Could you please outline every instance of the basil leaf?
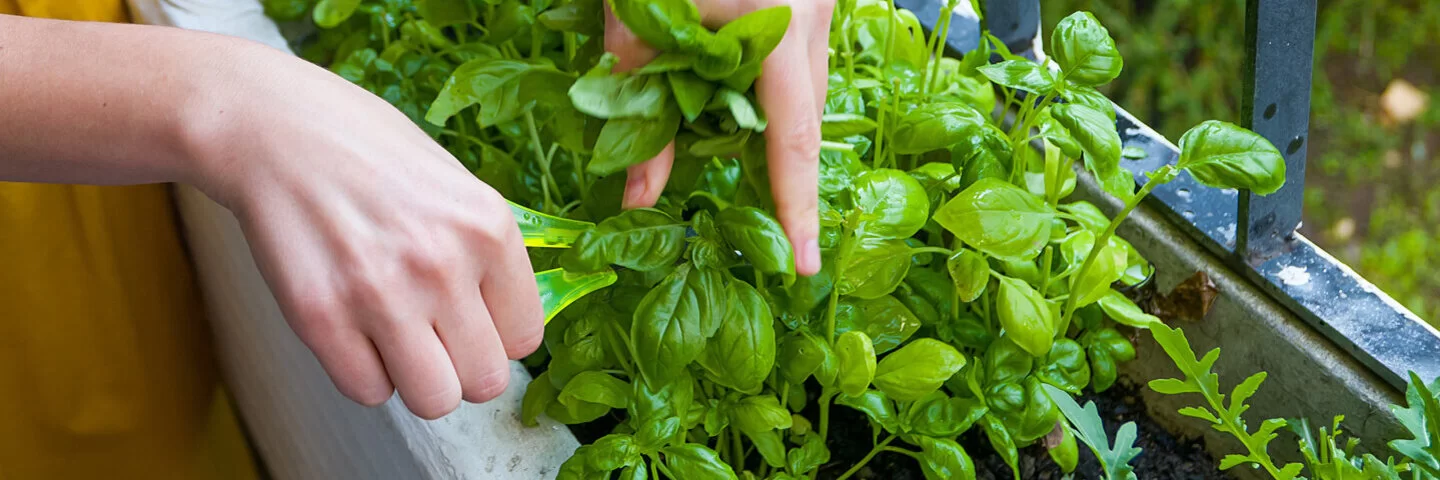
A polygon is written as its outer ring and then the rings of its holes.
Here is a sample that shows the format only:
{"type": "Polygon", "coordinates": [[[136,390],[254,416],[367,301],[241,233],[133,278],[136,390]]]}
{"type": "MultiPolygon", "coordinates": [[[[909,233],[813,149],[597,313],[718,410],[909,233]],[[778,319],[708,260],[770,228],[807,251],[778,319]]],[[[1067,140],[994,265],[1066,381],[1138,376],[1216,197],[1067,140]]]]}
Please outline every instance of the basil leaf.
{"type": "Polygon", "coordinates": [[[843,261],[840,279],[836,286],[841,295],[853,296],[866,299],[875,299],[889,295],[904,279],[911,266],[911,247],[899,239],[878,240],[866,238],[860,241],[843,261]]]}
{"type": "Polygon", "coordinates": [[[927,221],[926,216],[930,210],[928,197],[920,183],[903,171],[892,169],[879,169],[862,174],[855,182],[854,208],[862,213],[860,227],[866,237],[884,239],[909,238],[921,229],[927,221]]]}
{"type": "Polygon", "coordinates": [[[836,306],[836,334],[841,335],[852,330],[862,332],[871,340],[876,354],[882,354],[893,349],[911,337],[919,328],[921,324],[920,320],[898,300],[891,296],[886,295],[873,299],[861,299],[849,297],[842,297],[836,306]]]}
{"type": "Polygon", "coordinates": [[[645,75],[661,73],[687,72],[693,69],[695,62],[694,56],[688,54],[677,52],[664,52],[646,64],[631,71],[633,73],[639,75],[645,75]]]}
{"type": "Polygon", "coordinates": [[[846,406],[865,413],[872,421],[879,425],[887,431],[894,432],[898,430],[898,419],[894,403],[883,392],[875,390],[868,390],[859,395],[838,395],[835,400],[837,404],[846,406]]]}
{"type": "Polygon", "coordinates": [[[1039,198],[1002,180],[987,178],[976,182],[939,209],[934,216],[936,222],[956,235],[961,241],[990,256],[1007,259],[1026,260],[1034,258],[1049,241],[1054,211],[1039,198]]]}
{"type": "Polygon", "coordinates": [[[729,465],[722,461],[717,453],[703,445],[691,443],[668,447],[662,450],[665,464],[677,478],[692,479],[704,479],[739,480],[729,465]]]}
{"type": "Polygon", "coordinates": [[[833,198],[838,194],[850,188],[857,178],[863,174],[867,169],[855,151],[836,151],[827,149],[820,152],[819,160],[820,166],[819,188],[822,198],[833,198]]]}
{"type": "Polygon", "coordinates": [[[1056,89],[1055,79],[1051,73],[1040,65],[1026,59],[1008,60],[999,63],[978,67],[980,74],[997,84],[1013,89],[1022,90],[1043,95],[1049,94],[1056,89]]]}
{"type": "Polygon", "coordinates": [[[732,420],[732,424],[745,434],[758,434],[777,429],[789,429],[792,425],[792,418],[790,412],[781,406],[777,398],[773,395],[756,395],[743,398],[731,406],[730,416],[732,420]]]}
{"type": "Polygon", "coordinates": [[[801,384],[814,373],[818,378],[823,374],[822,370],[826,363],[832,363],[833,353],[828,344],[805,333],[797,332],[785,338],[781,343],[776,362],[781,378],[792,384],[801,384]]]}
{"type": "Polygon", "coordinates": [[[635,209],[626,211],[617,216],[609,218],[577,237],[574,246],[562,255],[561,263],[567,270],[579,272],[601,271],[613,264],[640,271],[650,271],[673,265],[685,249],[685,225],[657,209],[635,209]]]}
{"type": "MultiPolygon", "coordinates": [[[[714,84],[703,79],[688,71],[675,71],[666,73],[674,97],[686,121],[694,123],[702,112],[705,105],[709,102],[717,88],[714,84]]],[[[693,146],[690,153],[696,153],[693,146]]]]}
{"type": "Polygon", "coordinates": [[[982,113],[967,105],[956,102],[922,104],[905,112],[899,119],[893,128],[893,135],[886,138],[888,144],[897,154],[915,154],[948,148],[967,139],[974,134],[975,129],[986,123],[986,118],[982,113]]]}
{"type": "Polygon", "coordinates": [[[967,431],[982,416],[988,411],[984,401],[977,398],[952,398],[941,391],[937,391],[916,402],[907,412],[905,422],[914,433],[934,437],[953,437],[967,431]]]}
{"type": "MultiPolygon", "coordinates": [[[[1123,247],[1113,241],[1108,241],[1106,247],[1102,249],[1083,277],[1076,275],[1070,276],[1070,294],[1077,297],[1075,305],[1081,307],[1096,302],[1111,291],[1110,286],[1124,275],[1127,264],[1127,254],[1123,247]]],[[[1062,243],[1061,250],[1071,267],[1066,270],[1078,270],[1094,247],[1095,235],[1088,230],[1081,230],[1073,234],[1062,243]]]]}
{"type": "Polygon", "coordinates": [[[936,390],[967,363],[965,357],[953,347],[937,340],[926,338],[921,338],[899,349],[883,358],[877,366],[874,381],[875,386],[890,398],[900,401],[915,401],[936,390]]]}
{"type": "Polygon", "coordinates": [[[263,0],[263,8],[266,15],[278,21],[286,22],[300,20],[310,7],[310,0],[263,0]]]}
{"type": "Polygon", "coordinates": [[[1084,152],[1085,167],[1101,182],[1106,192],[1124,201],[1128,202],[1134,195],[1134,186],[1133,177],[1119,166],[1121,143],[1114,121],[1101,112],[1087,106],[1076,104],[1050,106],[1053,119],[1066,130],[1084,152]]]}
{"type": "Polygon", "coordinates": [[[1265,196],[1279,190],[1285,182],[1285,162],[1279,151],[1267,140],[1251,131],[1227,122],[1209,120],[1187,131],[1180,139],[1181,154],[1177,164],[1178,168],[1189,171],[1200,183],[1217,188],[1232,188],[1249,190],[1265,196]]]}
{"type": "Polygon", "coordinates": [[[863,115],[851,113],[833,113],[822,116],[822,135],[826,138],[842,138],[872,132],[877,126],[875,121],[863,115]]]}
{"type": "Polygon", "coordinates": [[[1012,471],[1018,471],[1018,451],[1015,444],[1003,422],[994,415],[987,414],[980,419],[982,427],[993,449],[997,452],[1012,471]]]}
{"type": "Polygon", "coordinates": [[[716,35],[702,28],[696,28],[686,30],[686,37],[681,40],[683,49],[695,55],[695,60],[693,64],[693,71],[703,79],[711,81],[718,81],[735,73],[739,67],[742,60],[743,51],[742,46],[738,39],[727,35],[716,35]]]}
{"type": "Polygon", "coordinates": [[[360,0],[320,0],[316,5],[312,13],[313,20],[317,26],[324,28],[332,28],[337,26],[349,18],[355,11],[360,4],[360,0]]]}
{"type": "Polygon", "coordinates": [[[1044,356],[1050,349],[1053,343],[1056,329],[1052,308],[1042,295],[1024,281],[1007,277],[1000,277],[998,284],[999,288],[996,309],[1000,323],[1005,331],[1005,335],[1030,354],[1037,357],[1044,356]]]}
{"type": "Polygon", "coordinates": [[[955,291],[960,301],[971,302],[978,298],[984,291],[989,281],[990,275],[990,269],[985,257],[978,252],[961,248],[947,260],[946,265],[955,287],[955,291]]]}
{"type": "Polygon", "coordinates": [[[976,474],[973,462],[963,448],[952,439],[944,438],[934,438],[921,436],[918,443],[922,450],[918,457],[922,471],[927,480],[941,480],[965,478],[974,478],[976,474]]]}
{"type": "Polygon", "coordinates": [[[690,0],[609,0],[611,11],[628,29],[647,44],[661,51],[671,51],[679,49],[680,45],[676,38],[677,31],[683,30],[687,27],[698,27],[701,19],[699,11],[690,0]]]}
{"type": "MultiPolygon", "coordinates": [[[[753,433],[743,433],[761,456],[765,463],[772,467],[784,467],[786,459],[785,457],[786,447],[779,430],[768,430],[763,432],[753,433]]],[[[751,473],[747,471],[747,476],[751,473]]]]}
{"type": "Polygon", "coordinates": [[[1098,304],[1111,319],[1118,323],[1134,327],[1147,329],[1155,325],[1161,324],[1160,319],[1143,311],[1128,298],[1121,293],[1112,289],[1098,300],[1098,304]]]}
{"type": "Polygon", "coordinates": [[[552,384],[547,371],[533,378],[526,388],[521,405],[521,423],[528,427],[538,426],[538,417],[548,409],[551,404],[555,403],[558,398],[559,390],[552,384]]]}
{"type": "Polygon", "coordinates": [[[714,336],[704,347],[704,352],[697,361],[707,372],[710,379],[716,383],[743,392],[757,393],[774,366],[776,355],[776,346],[773,316],[767,303],[752,286],[744,282],[728,281],[725,316],[714,336]]]}
{"type": "Polygon", "coordinates": [[[1048,453],[1065,474],[1072,473],[1078,465],[1078,457],[1079,453],[1076,438],[1069,428],[1060,428],[1062,436],[1059,444],[1048,449],[1048,453]]]}
{"type": "Polygon", "coordinates": [[[1117,77],[1123,68],[1123,60],[1106,28],[1100,24],[1090,12],[1080,11],[1067,16],[1058,23],[1052,33],[1051,39],[1053,55],[1063,74],[1065,80],[1079,85],[1092,86],[1105,84],[1117,77]]]}
{"type": "Polygon", "coordinates": [[[469,23],[476,20],[478,13],[469,0],[415,0],[415,7],[420,16],[436,27],[444,27],[469,23]]]}
{"type": "Polygon", "coordinates": [[[425,115],[425,120],[434,125],[443,126],[446,120],[465,108],[477,104],[482,105],[478,121],[482,127],[492,126],[518,117],[531,109],[538,100],[561,97],[572,81],[570,74],[558,71],[552,66],[505,59],[484,58],[466,62],[455,69],[425,115]]]}
{"type": "Polygon", "coordinates": [[[1062,338],[1056,341],[1045,357],[1038,372],[1036,372],[1037,377],[1044,382],[1070,392],[1075,395],[1079,395],[1084,387],[1089,383],[1091,372],[1087,362],[1084,348],[1077,342],[1068,338],[1062,338]]]}
{"type": "Polygon", "coordinates": [[[987,164],[991,168],[999,167],[1000,172],[1008,171],[1013,164],[1012,158],[1014,153],[1009,141],[1005,134],[997,128],[988,124],[976,124],[966,129],[966,134],[959,142],[950,147],[951,162],[957,170],[984,168],[979,166],[987,164]]]}
{"type": "Polygon", "coordinates": [[[1084,86],[1072,85],[1066,88],[1065,98],[1071,103],[1085,106],[1105,114],[1109,119],[1113,124],[1117,120],[1116,113],[1116,107],[1111,100],[1092,87],[1084,86]]]}
{"type": "Polygon", "coordinates": [[[859,395],[867,390],[874,375],[877,363],[873,344],[870,338],[861,331],[851,330],[840,335],[836,343],[836,353],[839,364],[839,368],[837,380],[841,392],[848,395],[859,395]]]}
{"type": "Polygon", "coordinates": [[[640,453],[632,435],[626,434],[610,434],[596,440],[592,445],[587,460],[587,467],[594,472],[610,472],[617,469],[640,462],[640,453]]]}
{"type": "Polygon", "coordinates": [[[720,232],[727,242],[735,247],[754,266],[764,272],[794,275],[795,262],[792,246],[779,223],[764,211],[753,207],[733,207],[721,211],[716,218],[720,232]]]}
{"type": "Polygon", "coordinates": [[[669,444],[685,431],[679,417],[671,416],[653,416],[641,421],[640,425],[635,434],[635,439],[641,449],[647,453],[652,453],[669,444]]]}
{"type": "Polygon", "coordinates": [[[630,385],[625,382],[602,372],[590,371],[580,373],[570,380],[560,392],[556,402],[547,409],[547,415],[567,424],[583,423],[595,420],[606,414],[613,408],[624,408],[630,401],[630,385]]]}
{"type": "Polygon", "coordinates": [[[727,105],[732,116],[739,127],[757,132],[763,132],[767,126],[767,122],[757,111],[755,107],[744,94],[729,88],[720,88],[716,94],[716,98],[721,100],[727,105]]]}
{"type": "Polygon", "coordinates": [[[603,35],[604,20],[602,6],[602,0],[573,0],[557,7],[546,10],[537,17],[538,21],[547,28],[558,31],[571,32],[592,37],[598,37],[603,35]]]}
{"type": "MultiPolygon", "coordinates": [[[[925,189],[933,194],[940,193],[952,193],[960,188],[961,179],[955,166],[950,163],[935,162],[924,164],[910,171],[910,175],[922,184],[925,189]]],[[[937,197],[930,197],[932,203],[938,203],[933,200],[937,197]]]]}
{"type": "Polygon", "coordinates": [[[741,61],[736,70],[724,79],[725,85],[737,91],[748,91],[759,74],[763,60],[770,54],[783,38],[791,19],[791,9],[787,4],[753,11],[731,21],[720,28],[718,35],[738,39],[742,47],[741,61]]]}
{"type": "Polygon", "coordinates": [[[808,472],[817,467],[830,461],[831,454],[823,439],[817,434],[805,435],[805,441],[797,448],[793,448],[788,452],[786,465],[791,472],[808,472]]]}
{"type": "Polygon", "coordinates": [[[581,112],[599,118],[659,118],[667,107],[670,95],[670,88],[664,77],[653,75],[628,75],[611,73],[618,58],[607,52],[595,67],[574,82],[567,93],[574,107],[581,112]]]}
{"type": "Polygon", "coordinates": [[[706,340],[719,326],[723,295],[718,274],[685,263],[669,275],[643,298],[635,313],[630,333],[635,363],[645,380],[660,383],[680,373],[703,352],[706,340]]]}
{"type": "Polygon", "coordinates": [[[681,114],[675,104],[667,104],[660,116],[652,119],[642,118],[613,119],[606,121],[597,140],[591,160],[587,168],[588,173],[603,176],[613,174],[635,164],[652,159],[673,141],[680,124],[681,114]]]}
{"type": "Polygon", "coordinates": [[[695,381],[688,372],[683,371],[665,381],[652,384],[642,378],[635,379],[631,404],[627,408],[630,417],[644,421],[657,418],[674,417],[683,418],[691,408],[694,401],[695,381]]]}

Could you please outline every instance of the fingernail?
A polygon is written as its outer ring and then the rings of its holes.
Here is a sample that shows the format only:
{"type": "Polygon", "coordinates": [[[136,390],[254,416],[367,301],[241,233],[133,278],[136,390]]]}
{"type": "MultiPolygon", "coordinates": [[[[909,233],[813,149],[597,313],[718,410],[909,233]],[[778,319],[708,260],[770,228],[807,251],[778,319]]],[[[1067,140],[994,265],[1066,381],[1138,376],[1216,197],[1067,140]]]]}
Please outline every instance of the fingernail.
{"type": "Polygon", "coordinates": [[[632,172],[628,174],[622,206],[623,209],[629,209],[634,208],[640,204],[645,196],[646,183],[646,179],[644,174],[632,172]]]}
{"type": "Polygon", "coordinates": [[[821,267],[821,255],[818,240],[813,238],[806,241],[802,249],[801,258],[803,259],[802,264],[797,267],[803,274],[812,275],[820,271],[821,267]]]}

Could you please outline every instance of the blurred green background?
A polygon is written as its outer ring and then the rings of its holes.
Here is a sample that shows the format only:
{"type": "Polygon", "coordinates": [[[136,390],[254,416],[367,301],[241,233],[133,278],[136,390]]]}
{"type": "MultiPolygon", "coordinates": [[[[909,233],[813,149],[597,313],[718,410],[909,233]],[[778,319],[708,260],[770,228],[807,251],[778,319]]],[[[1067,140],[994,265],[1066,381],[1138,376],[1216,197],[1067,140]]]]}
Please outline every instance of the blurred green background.
{"type": "MultiPolygon", "coordinates": [[[[1440,320],[1440,169],[1440,74],[1440,0],[1383,1],[1371,0],[1319,0],[1303,233],[1433,325],[1440,320]]],[[[1244,46],[1244,0],[1041,0],[1046,35],[1061,18],[1076,10],[1091,10],[1109,29],[1125,58],[1124,74],[1102,91],[1173,141],[1197,122],[1214,118],[1238,123],[1244,46]]]]}

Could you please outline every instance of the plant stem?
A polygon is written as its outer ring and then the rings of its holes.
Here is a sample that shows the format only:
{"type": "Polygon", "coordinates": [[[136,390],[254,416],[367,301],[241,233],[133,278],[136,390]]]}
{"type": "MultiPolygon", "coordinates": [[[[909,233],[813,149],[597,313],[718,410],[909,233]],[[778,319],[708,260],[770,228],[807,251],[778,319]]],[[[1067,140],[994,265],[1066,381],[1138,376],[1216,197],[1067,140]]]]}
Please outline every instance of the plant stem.
{"type": "MultiPolygon", "coordinates": [[[[1083,278],[1102,250],[1108,246],[1108,241],[1119,225],[1152,190],[1162,184],[1167,183],[1175,177],[1177,170],[1171,165],[1166,165],[1156,172],[1142,188],[1109,223],[1106,229],[1095,241],[1080,268],[1076,274],[1076,278],[1083,278]]],[[[1072,295],[1066,301],[1061,324],[1067,325],[1076,308],[1077,296],[1072,295]]]]}
{"type": "MultiPolygon", "coordinates": [[[[527,111],[524,115],[530,135],[533,149],[541,166],[546,181],[541,181],[542,191],[545,201],[545,207],[548,213],[555,213],[558,206],[552,196],[550,186],[554,182],[550,172],[548,160],[546,155],[543,149],[537,127],[535,122],[533,112],[527,111]]],[[[556,188],[556,194],[558,194],[558,185],[556,188]]]]}
{"type": "MultiPolygon", "coordinates": [[[[891,81],[892,89],[891,93],[893,102],[892,112],[898,117],[901,111],[900,106],[900,98],[901,94],[900,83],[900,78],[892,78],[891,81]]],[[[892,167],[897,167],[898,163],[895,159],[895,150],[893,147],[887,152],[889,160],[888,165],[892,167]]]]}
{"type": "Polygon", "coordinates": [[[1047,292],[1052,273],[1053,247],[1051,246],[1046,246],[1042,255],[1042,259],[1041,264],[1042,280],[1040,283],[1040,292],[1043,296],[1047,292]]]}
{"type": "Polygon", "coordinates": [[[890,435],[879,443],[863,458],[843,474],[836,478],[836,480],[845,480],[852,476],[859,471],[876,455],[885,449],[888,444],[896,438],[894,435],[890,435]]]}
{"type": "Polygon", "coordinates": [[[896,453],[908,456],[912,458],[919,459],[919,454],[915,452],[905,449],[897,447],[890,446],[886,446],[881,449],[882,451],[896,453]]]}
{"type": "Polygon", "coordinates": [[[732,453],[732,460],[731,465],[737,469],[743,469],[745,464],[745,451],[741,439],[741,433],[735,429],[729,429],[730,433],[732,453]]]}
{"type": "Polygon", "coordinates": [[[955,252],[947,248],[934,246],[928,246],[926,247],[920,247],[912,248],[911,251],[912,256],[927,253],[935,253],[945,255],[947,258],[955,252]]]}

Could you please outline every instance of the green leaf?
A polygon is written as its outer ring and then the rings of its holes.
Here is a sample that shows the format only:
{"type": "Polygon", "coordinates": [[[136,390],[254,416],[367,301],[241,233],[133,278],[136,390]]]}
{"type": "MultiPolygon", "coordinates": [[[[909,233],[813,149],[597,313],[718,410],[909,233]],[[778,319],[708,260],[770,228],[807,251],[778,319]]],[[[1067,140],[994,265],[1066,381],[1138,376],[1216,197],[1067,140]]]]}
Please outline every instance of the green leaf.
{"type": "Polygon", "coordinates": [[[683,418],[690,410],[694,402],[695,388],[695,379],[687,372],[683,372],[663,382],[653,384],[642,379],[635,379],[632,396],[633,402],[627,408],[630,417],[644,422],[649,420],[670,417],[683,418]]]}
{"type": "Polygon", "coordinates": [[[927,192],[936,193],[952,193],[960,188],[961,179],[958,172],[953,164],[947,163],[934,162],[924,164],[910,171],[909,174],[918,181],[926,188],[927,192]]]}
{"type": "Polygon", "coordinates": [[[1001,457],[1006,464],[1015,474],[1015,478],[1019,479],[1018,460],[1018,451],[1014,442],[1001,420],[993,415],[986,415],[981,418],[981,425],[992,447],[1001,457]]]}
{"type": "Polygon", "coordinates": [[[635,363],[647,381],[661,383],[682,371],[703,352],[706,340],[722,322],[724,291],[719,274],[685,263],[669,275],[643,298],[635,313],[630,333],[635,363]]]}
{"type": "MultiPolygon", "coordinates": [[[[772,467],[784,467],[786,459],[786,447],[779,430],[767,430],[767,431],[756,433],[744,433],[766,464],[772,467]]],[[[747,475],[751,472],[746,471],[747,475]]]]}
{"type": "Polygon", "coordinates": [[[1030,354],[1037,357],[1045,356],[1054,342],[1056,327],[1051,307],[1044,297],[1026,282],[1008,277],[1000,277],[998,283],[999,288],[996,309],[1000,324],[1004,329],[1005,335],[1030,354]]]}
{"type": "Polygon", "coordinates": [[[611,264],[641,271],[650,271],[674,265],[685,249],[685,224],[656,209],[632,209],[614,217],[608,218],[592,229],[580,234],[573,247],[562,255],[561,264],[568,270],[582,272],[605,270],[611,264]]]}
{"type": "Polygon", "coordinates": [[[961,248],[947,260],[946,266],[954,285],[955,291],[960,301],[971,302],[978,298],[984,292],[990,277],[990,270],[989,265],[984,256],[978,252],[972,250],[961,248]]]}
{"type": "Polygon", "coordinates": [[[698,362],[707,372],[710,379],[716,383],[743,392],[758,392],[773,368],[776,356],[776,345],[773,316],[767,303],[752,286],[744,282],[733,281],[728,283],[725,316],[714,336],[705,346],[703,355],[698,358],[698,362]]]}
{"type": "Polygon", "coordinates": [[[922,450],[918,457],[922,471],[927,480],[942,480],[975,478],[975,470],[973,462],[963,448],[952,439],[923,437],[918,437],[918,444],[922,450]]]}
{"type": "Polygon", "coordinates": [[[277,21],[286,22],[300,20],[310,7],[310,0],[263,0],[263,6],[265,14],[277,21]]]}
{"type": "Polygon", "coordinates": [[[778,45],[783,38],[791,19],[791,8],[785,5],[756,10],[735,19],[721,27],[717,34],[723,37],[737,38],[742,46],[741,62],[733,74],[724,79],[725,85],[737,91],[748,91],[759,73],[762,62],[778,45]]]}
{"type": "Polygon", "coordinates": [[[635,434],[635,438],[642,451],[649,453],[656,451],[671,443],[679,435],[683,433],[684,429],[679,418],[674,416],[652,416],[638,422],[640,425],[635,434]]]}
{"type": "Polygon", "coordinates": [[[874,381],[875,386],[890,398],[900,401],[912,401],[917,400],[934,391],[966,364],[966,358],[954,347],[933,339],[921,338],[893,352],[880,361],[876,369],[874,381]]]}
{"type": "Polygon", "coordinates": [[[793,472],[808,472],[817,467],[830,461],[831,455],[822,438],[817,434],[813,433],[806,436],[802,445],[797,448],[791,449],[787,454],[787,468],[793,472]]]}
{"type": "Polygon", "coordinates": [[[730,466],[723,462],[717,453],[703,445],[691,443],[668,447],[662,450],[664,456],[665,464],[677,478],[703,480],[717,479],[722,480],[739,480],[730,466]]]}
{"type": "Polygon", "coordinates": [[[741,432],[749,434],[758,434],[777,429],[789,429],[792,425],[791,413],[783,407],[774,395],[755,395],[743,398],[731,406],[730,416],[732,420],[732,425],[736,426],[741,432]]]}
{"type": "Polygon", "coordinates": [[[1123,60],[1106,28],[1088,12],[1081,11],[1071,14],[1058,23],[1052,33],[1051,42],[1051,50],[1067,81],[1080,85],[1093,86],[1105,84],[1117,77],[1123,68],[1123,60]]]}
{"type": "MultiPolygon", "coordinates": [[[[1074,303],[1077,308],[1096,302],[1113,291],[1110,286],[1124,275],[1127,257],[1124,248],[1114,241],[1107,241],[1106,247],[1102,250],[1083,275],[1071,275],[1070,280],[1070,294],[1079,298],[1074,303]]],[[[1079,230],[1063,241],[1061,250],[1070,265],[1069,269],[1079,270],[1087,257],[1094,248],[1095,234],[1088,230],[1079,230]]]]}
{"type": "Polygon", "coordinates": [[[759,114],[746,95],[735,90],[722,87],[716,92],[716,98],[726,104],[737,125],[741,128],[761,132],[766,129],[766,120],[759,114]]]}
{"type": "Polygon", "coordinates": [[[992,343],[987,349],[983,359],[986,373],[985,384],[1018,383],[1030,375],[1035,362],[1035,358],[1008,338],[1002,338],[992,343]]]}
{"type": "Polygon", "coordinates": [[[918,401],[907,410],[904,423],[913,433],[940,438],[951,438],[970,429],[988,410],[983,399],[950,397],[942,391],[936,391],[918,401]]]}
{"type": "Polygon", "coordinates": [[[538,21],[547,28],[558,31],[569,32],[595,37],[603,35],[604,18],[602,8],[602,0],[575,0],[545,11],[538,16],[538,21]]]}
{"type": "Polygon", "coordinates": [[[814,373],[818,378],[824,374],[820,371],[827,362],[832,362],[833,353],[827,343],[799,331],[785,338],[780,345],[776,362],[782,379],[793,384],[801,384],[814,373]]]}
{"type": "Polygon", "coordinates": [[[1119,323],[1138,328],[1148,328],[1161,323],[1160,319],[1144,312],[1130,300],[1119,292],[1112,289],[1104,296],[1099,299],[1098,304],[1111,319],[1119,323]]]}
{"type": "Polygon", "coordinates": [[[604,436],[593,443],[587,459],[587,467],[591,470],[597,472],[610,472],[628,465],[633,465],[641,461],[639,450],[632,435],[616,433],[604,436]]]}
{"type": "Polygon", "coordinates": [[[742,61],[743,49],[738,39],[731,36],[714,34],[702,28],[693,28],[685,30],[686,37],[680,40],[685,44],[681,49],[695,55],[695,60],[693,64],[693,71],[702,78],[709,81],[718,81],[735,74],[742,61]]]}
{"type": "Polygon", "coordinates": [[[534,274],[537,284],[544,313],[544,321],[548,324],[561,310],[590,293],[613,284],[617,278],[616,274],[610,270],[581,274],[570,273],[558,268],[534,274]]]}
{"type": "Polygon", "coordinates": [[[875,121],[863,115],[851,113],[833,113],[822,116],[822,136],[826,138],[841,138],[868,133],[874,130],[877,125],[875,121]]]}
{"type": "Polygon", "coordinates": [[[1065,474],[1072,473],[1078,465],[1078,447],[1076,439],[1071,430],[1066,428],[1061,428],[1062,436],[1059,444],[1048,449],[1048,453],[1065,474]]]}
{"type": "Polygon", "coordinates": [[[1016,59],[979,67],[978,72],[993,82],[1012,89],[1022,90],[1043,95],[1050,94],[1056,88],[1054,75],[1038,64],[1024,59],[1016,59]]]}
{"type": "Polygon", "coordinates": [[[688,71],[673,71],[665,74],[669,82],[672,93],[686,121],[694,123],[714,94],[717,88],[715,84],[705,80],[688,71]]]}
{"type": "Polygon", "coordinates": [[[595,371],[586,371],[577,375],[568,382],[560,392],[555,403],[550,405],[546,415],[568,424],[583,423],[594,420],[606,414],[613,408],[625,408],[630,402],[630,386],[625,382],[607,374],[595,371]]]}
{"type": "Polygon", "coordinates": [[[872,341],[874,352],[878,355],[892,350],[908,339],[918,330],[921,324],[920,320],[896,298],[888,295],[873,299],[864,299],[844,297],[836,304],[835,319],[836,334],[841,335],[851,331],[861,332],[872,341]]]}
{"type": "Polygon", "coordinates": [[[490,126],[516,118],[528,111],[541,98],[562,97],[572,81],[570,74],[558,71],[552,66],[498,58],[482,58],[469,61],[457,67],[448,79],[426,113],[425,120],[434,125],[443,126],[448,119],[467,107],[478,104],[482,106],[478,119],[481,126],[490,126]]]}
{"type": "Polygon", "coordinates": [[[898,429],[898,420],[894,403],[883,392],[875,390],[868,390],[859,395],[841,395],[835,398],[837,404],[846,406],[865,413],[873,422],[879,425],[887,431],[894,432],[898,429]]]}
{"type": "Polygon", "coordinates": [[[1119,167],[1121,143],[1113,118],[1108,117],[1102,112],[1081,104],[1063,104],[1050,107],[1052,116],[1056,122],[1064,128],[1083,150],[1085,166],[1101,183],[1106,192],[1124,201],[1128,201],[1134,196],[1134,182],[1130,174],[1119,167]]]}
{"type": "Polygon", "coordinates": [[[591,116],[604,119],[623,118],[660,118],[664,113],[670,100],[670,86],[664,77],[657,75],[641,75],[611,74],[612,70],[618,60],[613,54],[606,53],[595,67],[575,81],[568,91],[569,98],[576,109],[591,116]]]}
{"type": "Polygon", "coordinates": [[[863,331],[851,330],[841,334],[837,340],[835,349],[839,365],[838,378],[838,384],[842,393],[849,395],[859,395],[868,389],[875,373],[877,363],[875,349],[871,340],[863,331]]]}
{"type": "MultiPolygon", "coordinates": [[[[966,129],[967,134],[950,148],[952,166],[959,170],[975,170],[979,173],[986,169],[996,170],[1004,172],[1011,168],[1014,153],[1009,140],[1002,131],[990,124],[978,124],[966,129]]],[[[1003,173],[997,176],[1004,177],[1003,173]]]]}
{"type": "Polygon", "coordinates": [[[1180,139],[1181,153],[1176,167],[1188,171],[1201,183],[1212,187],[1244,189],[1265,195],[1278,191],[1285,182],[1285,162],[1279,151],[1267,140],[1251,131],[1227,122],[1209,120],[1187,131],[1180,139]]]}
{"type": "Polygon", "coordinates": [[[795,275],[795,261],[791,244],[779,223],[765,211],[752,207],[733,207],[721,211],[715,218],[720,232],[726,241],[737,249],[755,267],[764,272],[795,275]]]}
{"type": "MultiPolygon", "coordinates": [[[[1116,107],[1111,100],[1092,87],[1075,85],[1069,85],[1066,90],[1065,94],[1065,98],[1071,103],[1082,105],[1103,113],[1107,116],[1112,123],[1116,121],[1116,107]]],[[[1127,149],[1122,149],[1122,155],[1126,158],[1136,158],[1126,154],[1127,149]]],[[[1142,149],[1142,154],[1140,158],[1144,157],[1142,149]]]]}
{"type": "Polygon", "coordinates": [[[1069,393],[1049,385],[1044,385],[1045,392],[1058,407],[1068,420],[1072,429],[1081,441],[1087,444],[1100,462],[1107,479],[1121,480],[1137,478],[1129,464],[1143,450],[1134,446],[1134,442],[1137,438],[1134,422],[1127,422],[1118,429],[1113,447],[1110,442],[1098,412],[1093,402],[1089,402],[1082,408],[1071,398],[1069,393]]]}
{"type": "Polygon", "coordinates": [[[864,239],[857,244],[843,260],[841,277],[836,286],[841,295],[852,296],[867,299],[875,299],[887,296],[902,282],[911,266],[911,247],[899,239],[880,240],[864,239]]]}
{"type": "Polygon", "coordinates": [[[606,121],[596,141],[593,155],[587,169],[589,173],[602,176],[613,174],[635,164],[652,159],[673,141],[680,124],[681,114],[676,104],[667,104],[661,115],[654,119],[640,118],[613,119],[606,121]]]}
{"type": "Polygon", "coordinates": [[[611,11],[628,29],[647,44],[661,51],[671,51],[679,49],[680,45],[676,34],[704,28],[699,26],[701,17],[697,7],[689,0],[609,0],[611,11]]]}
{"type": "Polygon", "coordinates": [[[926,224],[929,209],[929,199],[920,183],[903,171],[892,169],[877,169],[863,174],[854,182],[855,195],[854,206],[861,214],[860,227],[866,237],[885,239],[910,238],[926,224]]]}
{"type": "Polygon", "coordinates": [[[420,16],[434,26],[439,27],[467,24],[477,19],[478,13],[469,0],[415,0],[415,7],[420,16]]]}
{"type": "Polygon", "coordinates": [[[312,14],[313,20],[317,26],[324,28],[332,28],[337,26],[349,18],[355,11],[360,4],[360,0],[320,0],[316,3],[312,14]]]}
{"type": "Polygon", "coordinates": [[[986,121],[986,117],[982,113],[967,105],[956,102],[944,102],[919,105],[903,113],[893,128],[893,134],[886,138],[887,144],[897,154],[915,154],[944,149],[969,140],[986,121]]]}
{"type": "Polygon", "coordinates": [[[1001,180],[986,178],[976,182],[936,211],[934,219],[963,242],[988,255],[1005,259],[1032,260],[1049,241],[1054,211],[1039,198],[1022,189],[1001,180]]]}
{"type": "Polygon", "coordinates": [[[559,391],[551,382],[548,371],[532,379],[528,385],[522,399],[521,423],[528,427],[534,427],[538,425],[538,417],[548,409],[558,399],[559,391]]]}
{"type": "Polygon", "coordinates": [[[1077,342],[1068,338],[1057,339],[1042,361],[1039,369],[1036,373],[1037,377],[1044,382],[1076,395],[1080,394],[1082,389],[1090,382],[1091,372],[1086,357],[1084,348],[1077,342]]]}

